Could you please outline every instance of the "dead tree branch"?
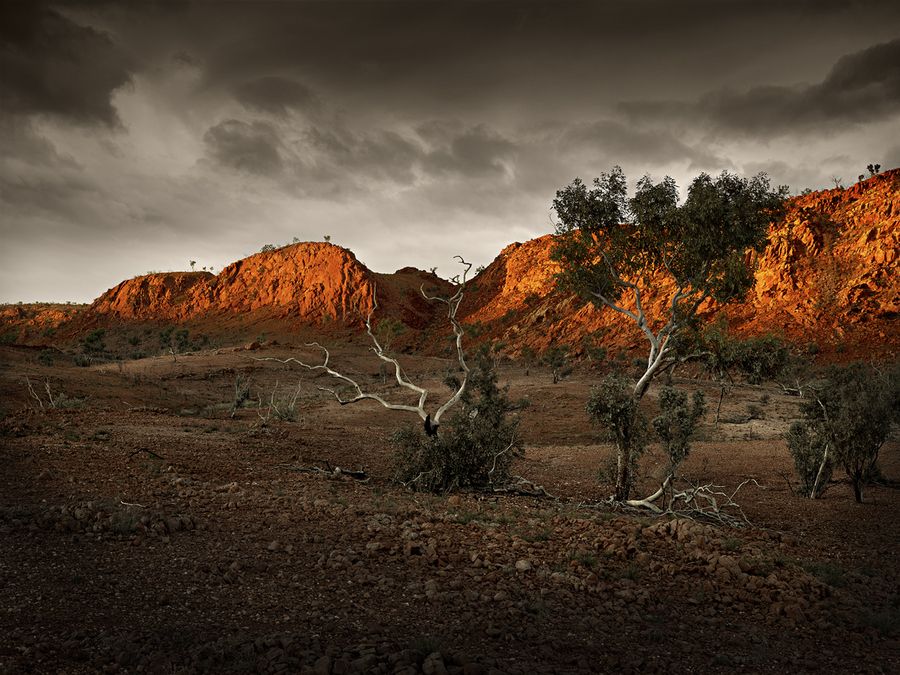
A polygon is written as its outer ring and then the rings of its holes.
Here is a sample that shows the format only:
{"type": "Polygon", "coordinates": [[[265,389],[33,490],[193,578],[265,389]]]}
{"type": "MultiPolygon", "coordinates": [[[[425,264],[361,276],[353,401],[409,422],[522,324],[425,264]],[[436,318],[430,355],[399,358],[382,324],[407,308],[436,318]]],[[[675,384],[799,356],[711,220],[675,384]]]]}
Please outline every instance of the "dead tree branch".
{"type": "Polygon", "coordinates": [[[686,489],[674,490],[675,476],[670,473],[655,493],[643,499],[622,501],[620,505],[640,509],[647,509],[658,515],[668,515],[706,521],[715,522],[735,528],[752,525],[740,505],[734,499],[742,488],[751,483],[762,489],[766,489],[753,478],[745,479],[731,493],[727,492],[725,487],[711,483],[699,484],[684,480],[687,484],[686,489]],[[669,502],[664,509],[654,503],[669,490],[669,502]]]}
{"type": "Polygon", "coordinates": [[[329,364],[331,355],[328,349],[317,342],[307,343],[307,347],[315,347],[325,353],[321,364],[310,364],[294,357],[283,359],[275,357],[256,358],[261,361],[274,361],[285,364],[293,363],[312,371],[320,371],[350,386],[354,394],[345,398],[335,389],[319,387],[322,391],[332,394],[341,406],[372,399],[387,409],[416,413],[424,423],[426,434],[435,435],[442,416],[460,400],[466,388],[469,372],[462,345],[463,329],[457,318],[458,309],[464,295],[467,276],[473,265],[459,256],[454,256],[464,267],[463,273],[452,280],[457,284],[454,294],[448,298],[427,295],[423,286],[419,289],[426,300],[443,302],[448,308],[448,318],[453,329],[459,366],[463,373],[462,381],[448,400],[438,407],[433,417],[426,409],[429,391],[415,384],[406,377],[398,360],[387,354],[373,331],[372,318],[378,307],[377,298],[373,293],[373,306],[366,319],[366,331],[373,343],[371,349],[380,360],[392,366],[397,385],[416,394],[418,398],[416,405],[390,402],[379,394],[365,391],[356,380],[332,368],[329,364]]]}

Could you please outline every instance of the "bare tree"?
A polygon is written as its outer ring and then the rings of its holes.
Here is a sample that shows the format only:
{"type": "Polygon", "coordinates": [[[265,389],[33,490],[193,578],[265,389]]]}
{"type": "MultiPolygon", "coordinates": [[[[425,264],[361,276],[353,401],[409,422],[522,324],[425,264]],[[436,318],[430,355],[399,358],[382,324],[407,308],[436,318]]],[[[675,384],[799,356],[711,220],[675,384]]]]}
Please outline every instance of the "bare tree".
{"type": "Polygon", "coordinates": [[[321,371],[351,387],[353,395],[345,398],[337,390],[325,387],[318,389],[331,393],[342,406],[365,400],[374,400],[387,409],[414,412],[422,419],[426,435],[436,436],[442,416],[460,400],[466,388],[469,372],[462,345],[463,329],[457,318],[458,309],[464,295],[467,276],[473,265],[459,256],[454,256],[466,269],[450,281],[456,284],[455,292],[448,298],[429,295],[422,284],[420,291],[425,300],[443,302],[448,308],[448,318],[454,333],[458,363],[463,376],[453,394],[431,414],[426,406],[429,391],[410,381],[404,374],[400,362],[386,353],[372,326],[372,317],[378,307],[376,295],[365,323],[367,332],[373,343],[371,349],[380,360],[393,367],[396,381],[399,386],[418,395],[417,405],[390,402],[380,394],[365,391],[356,380],[330,367],[330,350],[316,342],[306,344],[310,347],[316,347],[324,353],[324,361],[318,365],[310,364],[293,357],[283,359],[269,357],[258,360],[271,360],[286,364],[294,363],[311,371],[321,371]]]}

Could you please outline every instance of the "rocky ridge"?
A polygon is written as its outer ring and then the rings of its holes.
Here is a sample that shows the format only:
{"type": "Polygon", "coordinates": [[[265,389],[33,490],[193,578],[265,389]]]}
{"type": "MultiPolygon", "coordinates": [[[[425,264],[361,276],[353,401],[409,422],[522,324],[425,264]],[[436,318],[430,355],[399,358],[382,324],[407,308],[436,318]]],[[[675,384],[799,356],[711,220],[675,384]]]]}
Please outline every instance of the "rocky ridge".
{"type": "MultiPolygon", "coordinates": [[[[262,317],[283,323],[286,332],[300,326],[338,325],[358,329],[378,299],[378,315],[392,317],[417,330],[444,328],[445,319],[437,306],[422,299],[419,289],[422,285],[448,291],[450,283],[412,267],[390,274],[373,273],[346,249],[327,243],[303,242],[256,254],[228,266],[217,276],[206,272],[178,272],[146,275],[123,281],[81,311],[58,312],[58,307],[0,307],[1,332],[21,341],[35,340],[47,326],[60,327],[73,335],[93,327],[140,321],[188,323],[210,317],[262,317]]],[[[864,180],[848,188],[814,192],[789,199],[785,216],[770,227],[770,244],[757,258],[756,285],[745,302],[728,308],[728,317],[743,334],[780,333],[795,341],[818,341],[825,350],[849,341],[894,349],[897,337],[891,328],[900,308],[900,285],[897,281],[900,222],[900,168],[864,180]]],[[[540,351],[552,344],[570,344],[578,352],[586,337],[597,336],[605,346],[632,346],[642,337],[610,311],[600,311],[554,289],[555,266],[550,257],[552,234],[526,242],[510,244],[473,281],[460,313],[465,323],[478,325],[478,339],[502,341],[512,353],[527,345],[540,351]]],[[[663,282],[648,287],[645,302],[649,316],[661,316],[669,290],[663,282]]],[[[711,316],[720,310],[710,302],[700,310],[711,316]]]]}

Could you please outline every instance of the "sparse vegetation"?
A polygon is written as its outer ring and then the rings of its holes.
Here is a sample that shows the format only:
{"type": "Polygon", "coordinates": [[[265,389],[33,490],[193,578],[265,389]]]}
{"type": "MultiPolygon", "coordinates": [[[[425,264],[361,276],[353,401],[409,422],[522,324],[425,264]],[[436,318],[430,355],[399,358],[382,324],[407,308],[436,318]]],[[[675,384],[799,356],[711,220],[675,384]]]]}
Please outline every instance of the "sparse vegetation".
{"type": "Polygon", "coordinates": [[[518,435],[519,420],[510,414],[520,406],[509,401],[507,388],[500,388],[497,383],[497,376],[487,349],[481,349],[478,353],[469,376],[469,385],[462,395],[459,407],[439,435],[427,435],[417,428],[407,426],[395,433],[393,443],[396,449],[395,464],[395,476],[398,481],[416,490],[434,492],[445,492],[460,488],[484,489],[493,486],[504,486],[509,482],[511,461],[522,453],[522,445],[518,435]]]}
{"type": "MultiPolygon", "coordinates": [[[[680,205],[676,184],[669,176],[656,185],[647,175],[639,181],[634,197],[628,199],[626,178],[619,167],[595,180],[591,190],[579,179],[558,193],[553,203],[559,222],[551,256],[562,267],[556,278],[560,287],[601,308],[611,309],[635,322],[651,346],[643,371],[630,394],[637,402],[643,397],[655,376],[677,362],[681,335],[694,325],[697,309],[709,298],[723,304],[742,298],[755,280],[745,252],[764,249],[769,221],[782,210],[786,188],[772,191],[764,173],[747,180],[726,172],[714,179],[703,173],[691,183],[686,200],[680,205]],[[663,277],[672,283],[673,289],[659,316],[648,316],[643,301],[647,293],[659,288],[663,277]]],[[[627,444],[618,444],[616,500],[627,500],[633,481],[630,475],[634,462],[627,444]]]]}
{"type": "Polygon", "coordinates": [[[666,473],[673,481],[676,476],[678,469],[690,452],[690,441],[705,410],[705,400],[702,391],[695,391],[689,403],[686,392],[670,387],[665,387],[660,391],[659,398],[660,414],[652,420],[652,426],[662,445],[668,463],[666,473]]]}
{"type": "Polygon", "coordinates": [[[800,480],[801,494],[812,499],[820,497],[826,490],[833,471],[833,463],[826,454],[827,444],[822,434],[814,431],[812,425],[798,421],[794,421],[786,435],[786,439],[796,472],[800,480]]]}
{"type": "Polygon", "coordinates": [[[824,488],[821,484],[822,478],[830,472],[829,461],[843,468],[852,484],[856,501],[863,502],[864,489],[878,474],[877,463],[880,450],[887,438],[892,424],[900,420],[900,375],[895,367],[891,372],[882,372],[860,362],[844,367],[832,367],[823,380],[813,387],[810,396],[801,406],[802,420],[792,425],[787,438],[804,490],[808,487],[810,496],[818,496],[824,488]],[[817,461],[820,467],[815,478],[811,478],[817,461]]]}
{"type": "Polygon", "coordinates": [[[541,360],[543,364],[549,368],[551,372],[554,384],[567,377],[572,373],[573,369],[568,360],[568,347],[564,346],[554,346],[547,349],[544,353],[541,360]]]}
{"type": "Polygon", "coordinates": [[[98,328],[87,334],[82,340],[82,347],[85,353],[94,355],[101,354],[107,349],[104,341],[106,333],[105,329],[101,328],[98,328]]]}
{"type": "Polygon", "coordinates": [[[592,388],[587,405],[587,414],[603,431],[610,442],[614,443],[616,450],[616,467],[614,477],[617,499],[627,499],[636,477],[637,462],[645,450],[648,440],[648,426],[646,418],[639,409],[639,400],[632,395],[630,383],[621,374],[613,373],[606,376],[597,387],[592,388]]]}

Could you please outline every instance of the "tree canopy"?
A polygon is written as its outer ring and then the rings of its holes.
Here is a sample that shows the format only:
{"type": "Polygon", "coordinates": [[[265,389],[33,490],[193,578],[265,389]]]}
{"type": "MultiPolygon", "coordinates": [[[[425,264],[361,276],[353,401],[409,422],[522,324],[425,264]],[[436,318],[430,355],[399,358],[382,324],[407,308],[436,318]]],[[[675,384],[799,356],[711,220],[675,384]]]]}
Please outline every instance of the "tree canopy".
{"type": "Polygon", "coordinates": [[[765,173],[746,179],[724,171],[716,179],[703,172],[691,184],[682,204],[675,181],[668,176],[656,184],[648,175],[638,181],[634,196],[629,198],[625,175],[619,166],[595,179],[591,189],[579,179],[557,193],[553,206],[559,219],[551,258],[560,264],[557,280],[558,285],[601,307],[609,307],[633,319],[651,343],[647,370],[636,386],[635,395],[642,396],[656,372],[672,360],[676,349],[673,338],[690,323],[701,303],[709,297],[723,304],[743,297],[753,283],[753,269],[748,251],[761,251],[767,243],[768,224],[780,214],[787,188],[771,189],[765,173]],[[659,316],[646,316],[644,292],[666,277],[674,286],[659,316]]]}
{"type": "Polygon", "coordinates": [[[765,245],[768,225],[780,210],[785,194],[784,188],[772,191],[765,173],[746,179],[724,171],[716,179],[704,173],[693,180],[683,203],[679,204],[679,194],[674,180],[668,176],[656,184],[648,175],[640,179],[633,197],[629,198],[625,175],[618,166],[609,173],[602,173],[590,189],[579,179],[557,193],[553,206],[558,216],[557,239],[551,257],[562,266],[557,278],[562,286],[599,305],[610,305],[616,302],[635,284],[660,271],[674,280],[679,296],[675,308],[695,306],[709,296],[723,303],[743,296],[753,283],[753,275],[745,253],[749,250],[761,251],[765,245]]]}

